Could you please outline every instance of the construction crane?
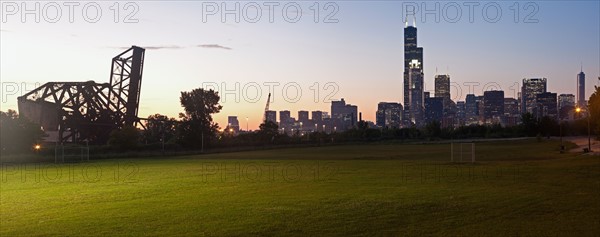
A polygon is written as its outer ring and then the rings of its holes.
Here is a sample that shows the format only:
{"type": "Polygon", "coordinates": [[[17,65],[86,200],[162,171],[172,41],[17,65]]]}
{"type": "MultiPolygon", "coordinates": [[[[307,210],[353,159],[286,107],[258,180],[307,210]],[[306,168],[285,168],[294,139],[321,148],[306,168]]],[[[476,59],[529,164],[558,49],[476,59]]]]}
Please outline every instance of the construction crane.
{"type": "Polygon", "coordinates": [[[265,124],[266,122],[266,118],[267,120],[266,114],[269,109],[270,100],[271,96],[271,92],[270,94],[269,92],[268,97],[265,108],[263,115],[263,119],[262,119],[265,124]]]}

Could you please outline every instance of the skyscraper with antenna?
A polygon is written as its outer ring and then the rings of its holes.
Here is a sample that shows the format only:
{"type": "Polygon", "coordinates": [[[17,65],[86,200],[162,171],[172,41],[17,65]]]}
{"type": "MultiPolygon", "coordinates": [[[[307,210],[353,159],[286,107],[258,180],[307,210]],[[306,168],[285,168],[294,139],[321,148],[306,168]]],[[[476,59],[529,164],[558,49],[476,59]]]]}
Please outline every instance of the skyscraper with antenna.
{"type": "Polygon", "coordinates": [[[417,36],[416,19],[413,19],[413,25],[409,27],[407,17],[404,32],[404,72],[403,77],[404,106],[405,112],[404,121],[406,125],[413,124],[418,125],[423,122],[424,106],[424,77],[423,48],[417,46],[417,36]]]}
{"type": "Polygon", "coordinates": [[[582,69],[582,65],[581,68],[580,72],[577,76],[577,106],[580,107],[585,107],[587,106],[585,94],[585,75],[582,69]]]}

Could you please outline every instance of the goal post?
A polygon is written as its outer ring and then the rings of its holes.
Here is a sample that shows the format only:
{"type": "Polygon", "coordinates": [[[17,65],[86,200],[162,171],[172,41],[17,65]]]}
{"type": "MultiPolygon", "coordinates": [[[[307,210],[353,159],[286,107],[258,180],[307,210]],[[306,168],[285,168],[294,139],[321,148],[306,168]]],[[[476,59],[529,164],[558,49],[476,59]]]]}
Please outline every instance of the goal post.
{"type": "Polygon", "coordinates": [[[76,162],[80,162],[89,161],[89,144],[84,145],[74,144],[61,144],[63,143],[55,145],[55,163],[76,162]]]}
{"type": "Polygon", "coordinates": [[[454,163],[455,162],[461,162],[459,163],[467,162],[470,160],[471,163],[475,163],[476,159],[475,150],[475,143],[459,143],[451,142],[450,145],[450,161],[454,163]]]}

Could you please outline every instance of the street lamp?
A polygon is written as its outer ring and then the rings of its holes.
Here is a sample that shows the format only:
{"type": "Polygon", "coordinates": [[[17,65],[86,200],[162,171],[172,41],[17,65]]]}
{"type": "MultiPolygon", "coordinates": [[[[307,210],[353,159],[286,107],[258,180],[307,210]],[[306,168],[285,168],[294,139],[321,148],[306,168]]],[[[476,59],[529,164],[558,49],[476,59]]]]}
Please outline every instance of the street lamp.
{"type": "Polygon", "coordinates": [[[39,154],[39,152],[41,149],[41,145],[39,144],[35,144],[33,148],[34,148],[36,154],[39,154]]]}
{"type": "Polygon", "coordinates": [[[247,124],[246,128],[247,127],[246,131],[248,132],[249,131],[248,126],[248,117],[246,117],[246,126],[247,124]]]}
{"type": "Polygon", "coordinates": [[[584,111],[587,113],[588,131],[588,152],[591,152],[591,138],[590,121],[590,116],[589,111],[585,110],[584,110],[581,108],[577,107],[576,110],[577,113],[580,113],[584,111]]]}

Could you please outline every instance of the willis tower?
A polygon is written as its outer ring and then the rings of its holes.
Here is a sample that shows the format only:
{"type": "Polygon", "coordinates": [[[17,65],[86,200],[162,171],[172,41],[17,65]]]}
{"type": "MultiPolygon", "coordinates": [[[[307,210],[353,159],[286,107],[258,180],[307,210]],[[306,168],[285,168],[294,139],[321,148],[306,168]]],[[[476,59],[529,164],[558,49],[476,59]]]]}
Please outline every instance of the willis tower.
{"type": "Polygon", "coordinates": [[[424,119],[424,84],[423,61],[423,47],[417,47],[417,29],[413,20],[413,26],[408,26],[408,19],[406,19],[406,25],[404,29],[404,72],[403,76],[404,82],[404,122],[406,126],[410,126],[413,124],[417,126],[423,125],[424,119]]]}

